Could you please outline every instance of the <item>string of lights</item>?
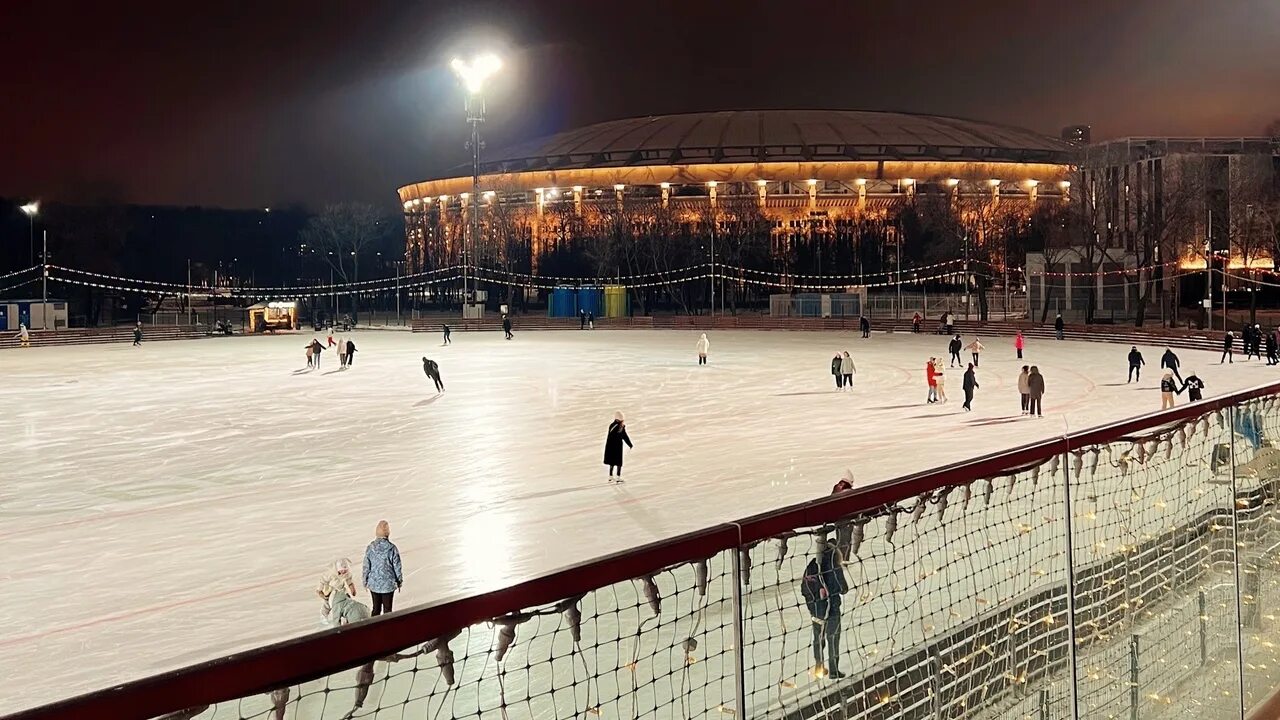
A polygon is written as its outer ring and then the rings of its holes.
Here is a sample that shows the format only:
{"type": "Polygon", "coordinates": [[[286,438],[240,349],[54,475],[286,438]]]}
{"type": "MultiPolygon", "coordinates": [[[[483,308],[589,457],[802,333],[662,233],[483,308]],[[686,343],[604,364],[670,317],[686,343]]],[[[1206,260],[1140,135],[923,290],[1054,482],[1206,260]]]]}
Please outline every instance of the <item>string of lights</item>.
{"type": "MultiPolygon", "coordinates": [[[[342,289],[337,286],[325,286],[324,292],[320,287],[301,287],[302,293],[288,288],[262,289],[258,287],[255,292],[244,291],[232,294],[232,296],[253,299],[290,298],[302,296],[331,296],[335,295],[346,296],[371,291],[366,289],[342,289]]],[[[50,275],[49,280],[73,285],[125,292],[157,293],[156,289],[102,282],[97,282],[50,275]]],[[[448,277],[419,280],[407,283],[401,282],[400,290],[409,290],[452,282],[462,277],[460,273],[448,277]]],[[[171,288],[163,293],[175,296],[182,296],[188,294],[171,288]]],[[[192,292],[192,296],[211,294],[192,292]]],[[[34,282],[37,278],[27,282],[34,282]]]]}
{"type": "Polygon", "coordinates": [[[0,280],[2,280],[37,270],[42,266],[36,265],[4,274],[0,274],[0,280]]]}

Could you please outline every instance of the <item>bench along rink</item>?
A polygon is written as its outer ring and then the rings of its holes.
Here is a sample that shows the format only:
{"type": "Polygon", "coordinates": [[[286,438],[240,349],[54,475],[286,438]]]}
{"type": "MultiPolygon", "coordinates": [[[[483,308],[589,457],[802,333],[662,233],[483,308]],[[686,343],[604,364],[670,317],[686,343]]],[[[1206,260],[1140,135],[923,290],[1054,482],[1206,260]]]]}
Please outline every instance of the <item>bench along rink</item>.
{"type": "MultiPolygon", "coordinates": [[[[305,370],[302,346],[313,334],[5,351],[0,429],[7,440],[0,493],[0,554],[7,559],[0,637],[6,676],[0,712],[15,710],[319,629],[319,603],[312,591],[324,566],[339,556],[358,562],[378,519],[388,519],[405,560],[406,582],[396,607],[498,588],[572,563],[825,494],[847,467],[862,484],[1158,409],[1159,347],[1142,347],[1148,361],[1141,383],[1125,385],[1127,346],[1029,340],[1025,361],[1015,361],[1011,338],[987,338],[973,413],[962,412],[961,370],[947,371],[948,404],[925,405],[924,359],[946,354],[946,338],[934,335],[772,332],[712,332],[710,365],[697,366],[694,331],[605,331],[519,332],[512,342],[497,333],[455,333],[453,345],[441,348],[439,335],[359,331],[355,367],[339,372],[336,355],[327,350],[319,370],[305,370]],[[625,485],[610,486],[601,461],[605,431],[615,409],[624,411],[635,449],[626,452],[625,485]],[[1044,419],[1020,417],[1015,376],[1023,363],[1039,365],[1047,382],[1044,419]],[[836,350],[850,350],[859,369],[853,392],[837,393],[828,367],[836,350]],[[424,354],[439,362],[447,392],[438,396],[420,368],[424,354]]],[[[1259,384],[1277,375],[1258,361],[1219,367],[1216,354],[1183,350],[1183,367],[1198,370],[1210,395],[1259,384]]]]}

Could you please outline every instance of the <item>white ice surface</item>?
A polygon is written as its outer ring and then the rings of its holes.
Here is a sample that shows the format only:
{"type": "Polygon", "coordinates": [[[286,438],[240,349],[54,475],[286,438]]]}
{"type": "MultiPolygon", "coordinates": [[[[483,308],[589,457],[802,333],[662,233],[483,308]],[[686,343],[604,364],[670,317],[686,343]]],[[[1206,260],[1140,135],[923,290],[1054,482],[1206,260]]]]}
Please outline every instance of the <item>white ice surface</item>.
{"type": "MultiPolygon", "coordinates": [[[[1012,339],[988,338],[974,413],[961,412],[961,372],[947,373],[948,405],[924,405],[923,360],[945,353],[946,337],[772,332],[711,332],[711,365],[699,368],[693,350],[698,333],[670,331],[518,332],[514,342],[497,334],[456,333],[453,346],[440,348],[438,335],[358,332],[356,366],[340,374],[332,351],[319,371],[305,371],[302,346],[312,335],[3,351],[0,355],[0,582],[0,712],[12,711],[319,629],[314,587],[324,565],[339,555],[358,561],[378,519],[388,518],[405,561],[406,582],[396,607],[489,590],[599,555],[826,494],[847,466],[862,484],[1157,409],[1160,348],[1143,348],[1149,365],[1140,384],[1124,384],[1126,346],[1030,340],[1025,362],[1038,364],[1046,376],[1045,419],[1019,417],[1012,339]],[[609,486],[601,459],[604,430],[617,409],[624,410],[636,448],[626,454],[626,486],[609,486]],[[836,349],[850,349],[859,369],[854,393],[835,393],[828,363],[836,349]],[[449,392],[437,398],[420,368],[423,354],[438,360],[449,392]]],[[[1277,373],[1257,362],[1220,367],[1212,354],[1180,350],[1184,366],[1198,370],[1212,395],[1273,380],[1277,373]]]]}

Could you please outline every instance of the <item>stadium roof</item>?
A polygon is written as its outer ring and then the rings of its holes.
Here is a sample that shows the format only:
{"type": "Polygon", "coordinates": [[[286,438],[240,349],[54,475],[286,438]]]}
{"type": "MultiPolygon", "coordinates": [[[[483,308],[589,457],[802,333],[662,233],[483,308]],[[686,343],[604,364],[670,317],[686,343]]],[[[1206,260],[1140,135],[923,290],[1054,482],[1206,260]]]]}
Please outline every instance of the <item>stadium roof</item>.
{"type": "Polygon", "coordinates": [[[544,137],[488,154],[481,168],[482,174],[591,168],[620,168],[659,165],[780,162],[890,161],[1008,162],[1069,163],[1072,149],[1061,141],[1024,129],[991,123],[938,116],[888,112],[836,110],[752,110],[708,112],[642,117],[600,123],[544,137]]]}

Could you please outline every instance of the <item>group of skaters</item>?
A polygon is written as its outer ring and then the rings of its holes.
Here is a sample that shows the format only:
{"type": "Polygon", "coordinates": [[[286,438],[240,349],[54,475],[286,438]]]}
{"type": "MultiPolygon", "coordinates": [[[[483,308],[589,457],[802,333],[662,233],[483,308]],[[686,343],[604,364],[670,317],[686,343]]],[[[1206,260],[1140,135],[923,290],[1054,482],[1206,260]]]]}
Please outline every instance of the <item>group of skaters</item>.
{"type": "MultiPolygon", "coordinates": [[[[1280,326],[1270,332],[1264,332],[1259,324],[1247,325],[1243,328],[1241,336],[1246,360],[1253,358],[1262,359],[1263,348],[1265,347],[1267,366],[1280,364],[1280,326]]],[[[1223,340],[1223,352],[1219,364],[1234,363],[1234,348],[1236,336],[1233,331],[1226,331],[1223,340]]]]}
{"type": "MultiPolygon", "coordinates": [[[[1189,400],[1193,402],[1202,400],[1203,381],[1191,370],[1184,379],[1180,372],[1180,358],[1167,346],[1161,357],[1160,367],[1163,372],[1160,383],[1161,397],[1161,410],[1174,407],[1176,395],[1187,392],[1189,400]]],[[[1140,382],[1141,368],[1146,365],[1142,354],[1135,346],[1131,346],[1128,356],[1128,375],[1126,383],[1140,382]]]]}
{"type": "Polygon", "coordinates": [[[856,366],[848,351],[837,351],[831,361],[831,373],[834,377],[837,391],[852,391],[854,384],[854,376],[856,372],[856,366]]]}
{"type": "Polygon", "coordinates": [[[328,348],[334,348],[338,354],[341,369],[345,369],[353,365],[357,348],[351,339],[335,338],[330,332],[325,343],[321,343],[318,339],[314,339],[305,346],[307,367],[316,369],[320,367],[321,354],[328,348]]]}

